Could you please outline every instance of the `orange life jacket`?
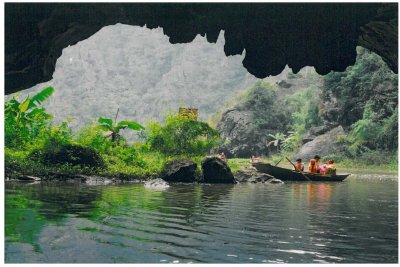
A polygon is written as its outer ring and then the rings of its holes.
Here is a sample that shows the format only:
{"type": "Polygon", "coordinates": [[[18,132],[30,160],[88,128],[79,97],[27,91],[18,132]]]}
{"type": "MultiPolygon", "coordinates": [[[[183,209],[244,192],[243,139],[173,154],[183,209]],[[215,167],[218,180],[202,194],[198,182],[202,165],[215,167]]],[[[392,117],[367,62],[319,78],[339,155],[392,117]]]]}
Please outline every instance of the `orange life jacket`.
{"type": "Polygon", "coordinates": [[[318,171],[318,165],[315,159],[311,159],[310,162],[309,166],[308,169],[309,167],[309,172],[312,173],[317,173],[318,171]]]}
{"type": "Polygon", "coordinates": [[[296,165],[296,169],[300,171],[303,171],[304,167],[305,166],[301,163],[297,162],[296,165]]]}

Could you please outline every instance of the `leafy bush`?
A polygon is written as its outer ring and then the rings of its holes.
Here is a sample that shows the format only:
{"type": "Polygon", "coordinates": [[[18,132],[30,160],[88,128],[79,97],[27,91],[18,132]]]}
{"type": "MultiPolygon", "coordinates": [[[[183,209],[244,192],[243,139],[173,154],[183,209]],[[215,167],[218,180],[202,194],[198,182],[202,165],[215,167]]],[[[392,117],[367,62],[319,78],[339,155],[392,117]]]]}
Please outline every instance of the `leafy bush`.
{"type": "Polygon", "coordinates": [[[102,134],[97,125],[92,122],[92,123],[88,125],[83,128],[76,134],[76,138],[75,139],[78,144],[89,147],[93,148],[102,153],[108,153],[109,150],[112,146],[113,145],[110,139],[107,138],[102,134]]]}
{"type": "Polygon", "coordinates": [[[219,133],[210,127],[206,122],[196,121],[190,116],[182,116],[177,114],[175,115],[171,115],[166,118],[166,122],[164,126],[162,126],[155,122],[150,123],[147,127],[147,131],[145,135],[145,139],[150,148],[161,152],[167,155],[179,155],[183,154],[200,155],[206,154],[210,149],[216,145],[219,139],[219,133]]]}
{"type": "Polygon", "coordinates": [[[351,125],[351,130],[348,136],[347,140],[349,143],[348,151],[352,157],[358,156],[364,153],[369,152],[372,150],[388,150],[390,151],[397,150],[398,140],[398,119],[397,110],[389,117],[382,120],[379,119],[379,115],[373,111],[373,101],[368,101],[364,109],[363,118],[351,125]]]}
{"type": "Polygon", "coordinates": [[[26,144],[33,141],[40,133],[48,127],[49,120],[53,117],[51,115],[47,114],[44,107],[39,107],[43,101],[53,94],[54,90],[52,87],[46,87],[42,91],[31,97],[29,96],[23,101],[19,102],[16,95],[10,100],[5,103],[5,145],[8,147],[21,147],[26,144]]]}
{"type": "Polygon", "coordinates": [[[111,139],[112,142],[119,142],[122,138],[119,132],[123,129],[130,129],[135,131],[144,130],[144,127],[138,123],[133,121],[127,121],[113,122],[112,119],[104,118],[100,117],[98,120],[99,125],[98,128],[104,131],[109,133],[108,135],[111,139]]]}
{"type": "Polygon", "coordinates": [[[68,144],[59,146],[49,147],[43,150],[37,150],[32,153],[29,158],[38,160],[44,163],[49,164],[67,164],[84,166],[93,167],[99,167],[101,168],[105,166],[102,158],[94,149],[77,145],[68,144]]]}

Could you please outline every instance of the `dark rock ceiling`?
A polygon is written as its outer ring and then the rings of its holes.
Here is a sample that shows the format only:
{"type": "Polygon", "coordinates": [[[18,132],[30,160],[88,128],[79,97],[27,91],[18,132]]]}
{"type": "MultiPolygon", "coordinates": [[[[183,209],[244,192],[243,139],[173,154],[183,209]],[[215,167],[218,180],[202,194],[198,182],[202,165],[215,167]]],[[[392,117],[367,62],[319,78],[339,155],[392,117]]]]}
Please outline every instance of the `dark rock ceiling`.
{"type": "Polygon", "coordinates": [[[119,23],[142,26],[150,28],[162,27],[166,35],[170,37],[170,43],[184,43],[192,41],[197,34],[206,35],[209,42],[216,42],[220,30],[225,30],[225,54],[228,56],[247,52],[242,64],[248,71],[259,78],[279,74],[287,64],[296,72],[305,66],[314,66],[319,74],[326,74],[331,71],[342,71],[348,66],[354,64],[356,56],[355,46],[361,45],[381,55],[392,70],[397,74],[398,54],[398,20],[397,3],[324,3],[217,3],[84,3],[5,3],[5,94],[12,93],[51,79],[55,68],[56,61],[61,55],[62,49],[89,37],[105,26],[119,23]]]}

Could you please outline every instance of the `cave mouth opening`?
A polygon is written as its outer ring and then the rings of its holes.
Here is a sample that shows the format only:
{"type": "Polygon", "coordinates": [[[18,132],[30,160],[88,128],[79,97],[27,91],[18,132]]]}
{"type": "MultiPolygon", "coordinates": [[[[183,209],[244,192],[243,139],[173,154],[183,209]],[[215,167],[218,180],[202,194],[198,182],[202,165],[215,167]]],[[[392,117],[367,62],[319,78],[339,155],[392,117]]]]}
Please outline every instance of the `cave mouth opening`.
{"type": "Polygon", "coordinates": [[[160,121],[164,119],[167,113],[175,113],[179,107],[195,107],[201,110],[200,119],[206,119],[221,108],[225,102],[246,89],[258,79],[246,71],[242,64],[245,54],[226,56],[224,52],[224,31],[221,31],[215,43],[208,42],[205,36],[197,35],[192,42],[186,43],[171,44],[161,27],[150,29],[145,26],[141,27],[116,23],[118,24],[106,26],[90,37],[64,49],[57,61],[52,80],[19,92],[20,98],[35,93],[47,86],[55,87],[55,94],[44,103],[48,111],[60,122],[72,117],[70,125],[74,128],[81,128],[94,118],[103,117],[112,117],[119,108],[119,119],[131,119],[143,123],[153,120],[160,121]]]}
{"type": "Polygon", "coordinates": [[[225,32],[225,42],[224,51],[226,55],[237,55],[247,51],[242,64],[250,73],[259,78],[280,74],[287,64],[296,73],[305,66],[312,66],[321,74],[328,74],[331,70],[344,71],[347,66],[353,65],[356,57],[355,48],[359,44],[382,56],[392,70],[397,74],[397,4],[391,3],[380,4],[374,3],[353,4],[335,3],[326,4],[320,3],[289,3],[285,4],[269,3],[212,3],[201,4],[195,3],[177,4],[159,3],[124,3],[46,4],[25,4],[7,3],[5,7],[5,87],[6,93],[14,92],[51,79],[57,59],[61,54],[63,48],[76,43],[89,37],[105,26],[120,23],[131,25],[145,26],[152,28],[162,27],[164,32],[168,36],[171,43],[186,43],[191,41],[199,34],[206,37],[209,42],[216,42],[222,28],[225,32]]]}
{"type": "MultiPolygon", "coordinates": [[[[133,26],[118,23],[104,27],[88,38],[64,49],[56,64],[56,68],[51,81],[39,84],[20,93],[21,97],[52,85],[56,90],[55,94],[45,105],[49,112],[55,115],[56,121],[61,121],[72,117],[71,127],[81,128],[94,118],[103,117],[111,117],[119,108],[119,118],[124,119],[133,119],[142,123],[153,120],[162,121],[168,113],[174,113],[181,107],[192,107],[200,109],[200,120],[216,120],[215,114],[234,105],[255,83],[263,80],[291,95],[311,85],[301,80],[299,85],[293,85],[293,80],[302,77],[316,77],[314,83],[321,88],[324,76],[318,74],[313,67],[305,67],[295,74],[287,65],[279,75],[259,79],[248,73],[242,64],[246,51],[239,55],[226,56],[224,51],[225,43],[224,31],[221,31],[215,43],[208,42],[207,37],[199,34],[189,43],[171,44],[163,29],[159,28],[150,29],[145,26],[133,26]]],[[[358,46],[358,53],[364,49],[358,46]]]]}

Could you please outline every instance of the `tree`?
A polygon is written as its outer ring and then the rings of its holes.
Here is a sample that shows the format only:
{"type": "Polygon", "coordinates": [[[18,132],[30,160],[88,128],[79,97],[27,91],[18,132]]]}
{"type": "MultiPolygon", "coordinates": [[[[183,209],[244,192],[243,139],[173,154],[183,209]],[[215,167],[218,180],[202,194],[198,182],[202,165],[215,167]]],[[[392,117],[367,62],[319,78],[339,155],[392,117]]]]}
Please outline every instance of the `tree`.
{"type": "Polygon", "coordinates": [[[274,147],[276,147],[277,152],[279,152],[280,144],[285,140],[286,136],[285,134],[279,132],[274,135],[273,134],[269,134],[267,135],[273,138],[273,140],[267,143],[267,147],[274,145],[274,147]]]}
{"type": "Polygon", "coordinates": [[[209,150],[216,145],[219,140],[219,132],[212,128],[205,122],[195,120],[190,116],[183,116],[176,114],[167,117],[165,125],[162,126],[155,122],[151,123],[148,128],[148,132],[146,136],[146,143],[150,145],[151,148],[168,155],[181,155],[185,154],[198,155],[204,155],[209,150]]]}
{"type": "Polygon", "coordinates": [[[16,95],[10,100],[5,103],[5,125],[6,145],[13,146],[22,144],[32,139],[39,134],[40,130],[47,124],[47,120],[51,118],[52,116],[46,113],[44,107],[38,107],[55,92],[53,87],[47,87],[32,97],[28,96],[23,102],[18,102],[16,95]]]}
{"type": "Polygon", "coordinates": [[[143,126],[136,122],[132,121],[121,121],[117,124],[116,121],[118,114],[119,109],[118,109],[116,117],[113,123],[112,119],[99,117],[98,122],[100,123],[99,128],[107,133],[106,137],[111,137],[111,142],[119,141],[121,137],[119,133],[121,129],[125,129],[127,128],[136,131],[144,130],[145,129],[143,126]]]}

